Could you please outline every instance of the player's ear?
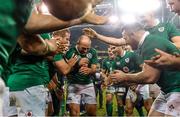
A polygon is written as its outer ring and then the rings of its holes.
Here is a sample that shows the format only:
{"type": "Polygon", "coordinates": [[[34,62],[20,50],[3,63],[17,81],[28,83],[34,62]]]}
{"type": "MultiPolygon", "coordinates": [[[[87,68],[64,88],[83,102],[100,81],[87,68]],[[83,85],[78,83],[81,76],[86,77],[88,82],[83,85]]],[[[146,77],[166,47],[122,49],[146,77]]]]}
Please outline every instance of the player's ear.
{"type": "Polygon", "coordinates": [[[130,32],[130,36],[134,36],[136,33],[137,32],[130,32]]]}
{"type": "Polygon", "coordinates": [[[79,45],[79,40],[75,43],[78,45],[79,45]]]}

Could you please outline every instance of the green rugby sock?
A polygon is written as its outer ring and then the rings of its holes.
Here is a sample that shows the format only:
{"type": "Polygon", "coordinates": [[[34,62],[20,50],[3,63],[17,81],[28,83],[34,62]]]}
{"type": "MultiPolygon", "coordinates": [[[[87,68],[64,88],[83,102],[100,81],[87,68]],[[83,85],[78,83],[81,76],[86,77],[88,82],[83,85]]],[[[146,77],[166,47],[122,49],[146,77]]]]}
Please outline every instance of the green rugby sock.
{"type": "Polygon", "coordinates": [[[136,108],[139,114],[139,116],[143,116],[142,117],[144,116],[144,113],[142,107],[140,108],[136,108]]]}
{"type": "Polygon", "coordinates": [[[112,103],[108,103],[110,104],[106,104],[106,108],[107,114],[108,116],[112,116],[113,108],[112,103]]]}
{"type": "Polygon", "coordinates": [[[123,116],[124,114],[124,106],[118,106],[118,116],[123,116]]]}

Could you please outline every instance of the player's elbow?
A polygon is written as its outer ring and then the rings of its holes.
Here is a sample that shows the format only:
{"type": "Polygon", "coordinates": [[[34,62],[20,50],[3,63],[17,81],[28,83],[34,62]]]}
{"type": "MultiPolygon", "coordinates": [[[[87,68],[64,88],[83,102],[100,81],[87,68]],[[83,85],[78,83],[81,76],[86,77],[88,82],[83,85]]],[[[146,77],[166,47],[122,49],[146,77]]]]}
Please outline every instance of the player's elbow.
{"type": "Polygon", "coordinates": [[[67,75],[69,72],[69,70],[67,69],[63,70],[62,69],[62,73],[63,75],[67,75]]]}
{"type": "Polygon", "coordinates": [[[156,83],[159,77],[160,76],[158,76],[154,74],[147,74],[146,73],[145,78],[147,84],[152,84],[156,83]]]}
{"type": "Polygon", "coordinates": [[[60,72],[64,75],[66,75],[70,72],[71,68],[71,67],[67,65],[65,66],[58,71],[62,71],[60,72]]]}

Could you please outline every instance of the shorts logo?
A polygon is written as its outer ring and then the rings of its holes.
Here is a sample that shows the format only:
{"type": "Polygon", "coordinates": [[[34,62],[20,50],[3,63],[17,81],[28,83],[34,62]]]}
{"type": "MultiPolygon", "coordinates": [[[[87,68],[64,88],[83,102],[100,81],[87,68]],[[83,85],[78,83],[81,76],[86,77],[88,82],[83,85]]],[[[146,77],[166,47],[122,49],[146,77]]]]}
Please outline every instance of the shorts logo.
{"type": "Polygon", "coordinates": [[[175,108],[172,104],[169,106],[169,111],[173,111],[175,108]]]}
{"type": "Polygon", "coordinates": [[[129,63],[129,58],[126,58],[125,61],[127,63],[129,63]]]}
{"type": "Polygon", "coordinates": [[[164,31],[164,27],[162,27],[158,28],[159,33],[160,32],[163,32],[164,31]]]}
{"type": "Polygon", "coordinates": [[[90,53],[89,53],[85,56],[89,59],[93,58],[92,57],[92,54],[90,53]]]}
{"type": "Polygon", "coordinates": [[[67,100],[72,100],[72,97],[68,97],[67,100]]]}
{"type": "Polygon", "coordinates": [[[127,73],[129,72],[129,69],[126,65],[124,68],[123,66],[123,71],[127,73]]]}
{"type": "Polygon", "coordinates": [[[32,116],[32,111],[28,111],[28,113],[27,111],[25,115],[27,116],[25,117],[32,117],[33,115],[32,116]]]}

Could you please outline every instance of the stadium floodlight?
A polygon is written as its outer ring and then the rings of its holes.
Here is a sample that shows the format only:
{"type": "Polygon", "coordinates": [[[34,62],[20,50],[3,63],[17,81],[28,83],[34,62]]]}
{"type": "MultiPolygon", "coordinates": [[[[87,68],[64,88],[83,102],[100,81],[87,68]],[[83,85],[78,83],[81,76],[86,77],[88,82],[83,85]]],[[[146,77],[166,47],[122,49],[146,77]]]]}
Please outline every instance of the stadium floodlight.
{"type": "Polygon", "coordinates": [[[126,24],[130,24],[136,22],[136,17],[132,14],[123,14],[125,15],[121,15],[121,19],[120,17],[121,23],[126,24]]]}
{"type": "Polygon", "coordinates": [[[113,15],[109,17],[109,23],[113,24],[118,23],[119,18],[117,17],[119,16],[113,15]]]}
{"type": "Polygon", "coordinates": [[[131,13],[142,14],[148,12],[157,10],[161,5],[160,1],[158,0],[118,0],[118,6],[120,9],[122,11],[126,13],[131,13]]]}

